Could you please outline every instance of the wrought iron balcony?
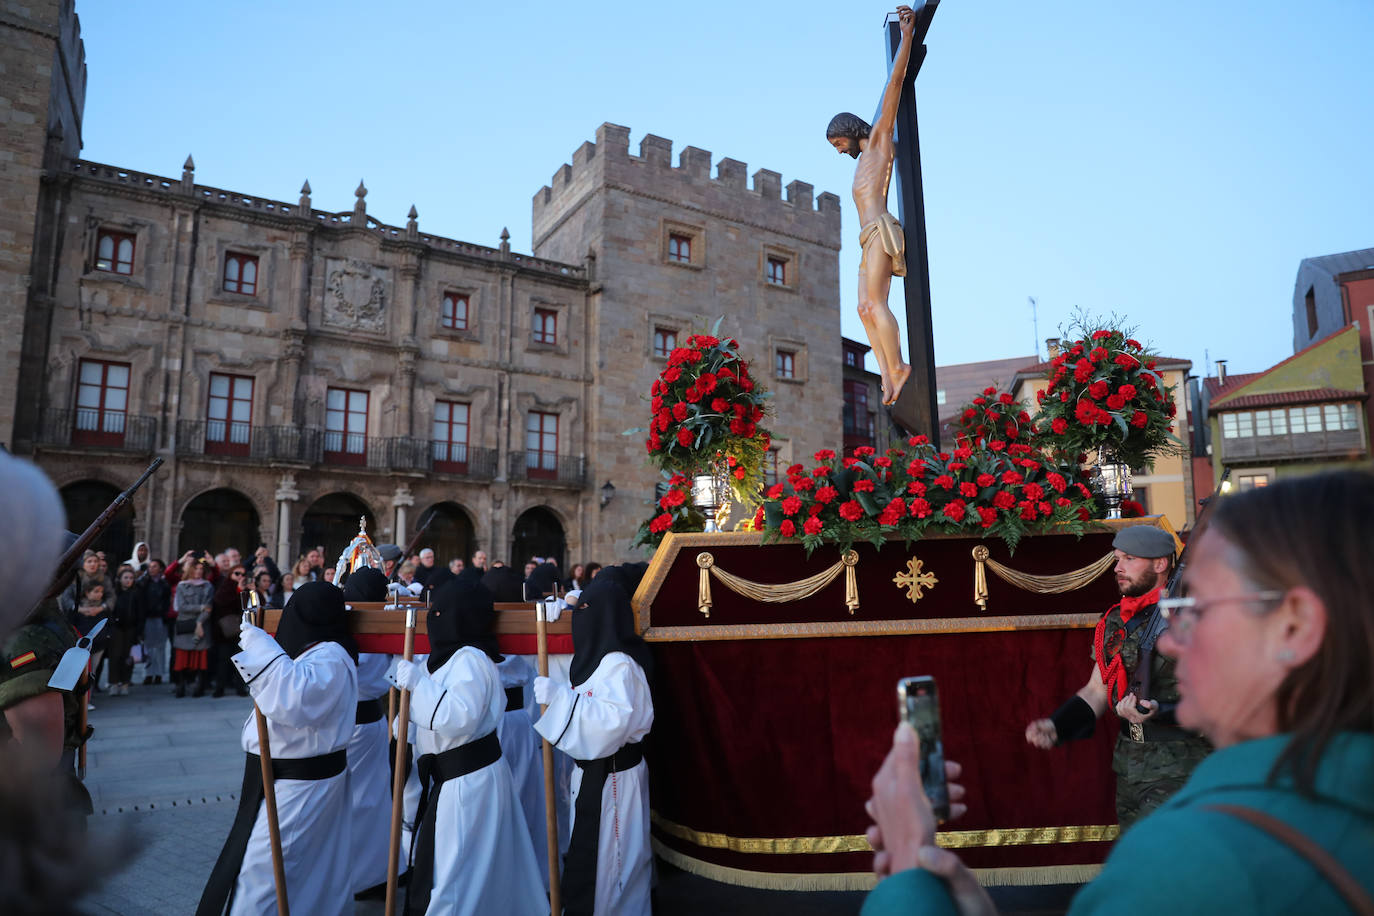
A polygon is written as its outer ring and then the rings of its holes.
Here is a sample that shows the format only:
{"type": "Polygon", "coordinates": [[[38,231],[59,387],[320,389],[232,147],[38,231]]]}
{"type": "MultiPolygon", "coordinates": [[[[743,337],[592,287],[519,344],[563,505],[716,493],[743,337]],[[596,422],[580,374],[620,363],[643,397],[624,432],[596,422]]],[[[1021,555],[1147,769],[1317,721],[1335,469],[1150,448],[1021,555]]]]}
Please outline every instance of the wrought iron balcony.
{"type": "Polygon", "coordinates": [[[100,449],[131,452],[152,453],[156,447],[158,421],[156,417],[92,408],[61,409],[49,408],[42,411],[36,440],[39,445],[100,449]]]}
{"type": "Polygon", "coordinates": [[[180,420],[177,425],[176,455],[185,457],[205,455],[243,458],[256,462],[279,461],[313,464],[321,462],[322,433],[319,429],[288,426],[258,426],[214,420],[180,420]]]}
{"type": "Polygon", "coordinates": [[[509,454],[508,476],[511,481],[525,480],[546,484],[581,487],[586,485],[586,459],[580,456],[562,455],[547,452],[517,451],[509,454]]]}

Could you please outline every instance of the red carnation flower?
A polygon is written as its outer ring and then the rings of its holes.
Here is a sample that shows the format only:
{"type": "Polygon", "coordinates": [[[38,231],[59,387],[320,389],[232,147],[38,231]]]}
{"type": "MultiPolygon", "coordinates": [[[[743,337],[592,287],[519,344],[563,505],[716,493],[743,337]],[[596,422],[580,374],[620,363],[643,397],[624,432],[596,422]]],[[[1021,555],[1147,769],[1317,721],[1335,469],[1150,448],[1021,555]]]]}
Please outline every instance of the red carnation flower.
{"type": "Polygon", "coordinates": [[[1144,411],[1136,410],[1129,422],[1129,424],[1137,428],[1142,428],[1148,423],[1148,417],[1144,411]]]}
{"type": "Polygon", "coordinates": [[[1110,354],[1104,347],[1094,347],[1089,353],[1088,358],[1090,361],[1096,363],[1105,360],[1110,354]]]}
{"type": "Polygon", "coordinates": [[[785,491],[784,485],[780,483],[769,486],[766,496],[770,499],[780,499],[785,491]]]}
{"type": "Polygon", "coordinates": [[[818,535],[822,533],[823,527],[822,521],[817,516],[811,516],[804,522],[803,527],[804,532],[809,535],[818,535]]]}
{"type": "Polygon", "coordinates": [[[1118,395],[1127,400],[1135,397],[1137,393],[1137,390],[1134,385],[1126,384],[1119,387],[1117,391],[1118,395]]]}
{"type": "Polygon", "coordinates": [[[729,404],[724,398],[717,397],[712,400],[711,405],[711,409],[716,412],[722,413],[729,409],[729,404]]]}
{"type": "Polygon", "coordinates": [[[717,383],[715,375],[708,373],[702,373],[699,377],[696,384],[703,393],[710,393],[715,390],[717,383]]]}
{"type": "Polygon", "coordinates": [[[1067,497],[1061,496],[1054,499],[1055,505],[1062,508],[1066,508],[1072,505],[1072,500],[1067,497]]]}
{"type": "Polygon", "coordinates": [[[746,476],[745,468],[741,467],[737,467],[733,472],[736,479],[740,480],[744,480],[746,476]]]}
{"type": "Polygon", "coordinates": [[[884,456],[879,456],[874,459],[873,463],[875,467],[882,468],[890,468],[892,465],[892,458],[884,456]]]}
{"type": "Polygon", "coordinates": [[[680,445],[690,447],[694,441],[694,436],[690,429],[683,427],[678,430],[677,439],[680,445]]]}
{"type": "Polygon", "coordinates": [[[1127,369],[1132,369],[1140,365],[1139,360],[1128,354],[1123,353],[1117,356],[1114,361],[1117,365],[1127,369]]]}
{"type": "Polygon", "coordinates": [[[1034,483],[1030,483],[1022,486],[1021,494],[1024,498],[1032,500],[1041,500],[1044,496],[1044,489],[1039,485],[1034,483]]]}
{"type": "Polygon", "coordinates": [[[1110,387],[1108,383],[1102,379],[1089,385],[1088,390],[1089,396],[1095,400],[1101,400],[1109,395],[1110,387]]]}
{"type": "Polygon", "coordinates": [[[783,537],[791,538],[795,536],[796,532],[796,528],[794,522],[789,519],[784,519],[779,526],[779,531],[783,537]]]}
{"type": "Polygon", "coordinates": [[[974,483],[965,481],[959,484],[959,491],[962,496],[970,498],[975,498],[978,493],[978,486],[974,483]]]}
{"type": "Polygon", "coordinates": [[[1012,485],[1017,485],[1022,483],[1024,479],[1020,473],[1013,470],[1008,470],[1001,475],[1001,480],[1003,484],[1012,485]]]}
{"type": "Polygon", "coordinates": [[[684,395],[687,401],[694,403],[699,402],[703,396],[703,393],[695,385],[688,387],[684,395]]]}
{"type": "Polygon", "coordinates": [[[1125,405],[1126,399],[1117,394],[1112,394],[1107,399],[1107,407],[1113,410],[1121,410],[1125,405]]]}
{"type": "Polygon", "coordinates": [[[1051,472],[1046,475],[1046,479],[1052,488],[1061,493],[1065,490],[1068,484],[1066,478],[1061,474],[1057,472],[1051,472]]]}
{"type": "Polygon", "coordinates": [[[851,499],[843,504],[839,508],[839,513],[841,517],[849,521],[856,521],[864,515],[862,506],[855,500],[851,499]]]}
{"type": "Polygon", "coordinates": [[[927,518],[931,513],[931,506],[924,498],[916,498],[911,501],[908,507],[908,512],[912,517],[919,518],[927,518]]]}
{"type": "Polygon", "coordinates": [[[990,527],[996,522],[997,516],[997,510],[992,508],[980,506],[975,508],[981,520],[981,527],[986,528],[990,527]]]}
{"type": "Polygon", "coordinates": [[[1002,393],[998,399],[1001,404],[1010,405],[1014,403],[1015,399],[1011,393],[1002,393]]]}
{"type": "Polygon", "coordinates": [[[795,490],[804,492],[813,490],[815,486],[813,479],[806,477],[801,477],[792,482],[795,490]]]}
{"type": "Polygon", "coordinates": [[[992,503],[996,508],[1004,510],[1012,508],[1015,504],[1015,497],[1009,492],[1004,490],[1000,490],[992,497],[992,503]]]}
{"type": "Polygon", "coordinates": [[[907,444],[914,447],[929,444],[929,440],[927,436],[923,434],[908,437],[907,444]]]}
{"type": "Polygon", "coordinates": [[[854,482],[853,489],[856,492],[873,492],[875,487],[874,479],[864,478],[854,482]]]}
{"type": "Polygon", "coordinates": [[[650,523],[650,531],[655,534],[662,533],[670,529],[672,525],[672,518],[670,514],[666,513],[662,513],[653,519],[650,523]]]}
{"type": "Polygon", "coordinates": [[[961,500],[954,500],[945,506],[942,510],[942,514],[947,517],[956,522],[962,521],[966,514],[966,504],[961,500]]]}
{"type": "Polygon", "coordinates": [[[823,449],[816,452],[813,457],[818,462],[832,461],[837,456],[833,450],[823,449]]]}
{"type": "Polygon", "coordinates": [[[1093,369],[1092,363],[1086,360],[1079,360],[1075,366],[1074,377],[1076,382],[1081,383],[1086,383],[1091,376],[1093,369]]]}
{"type": "Polygon", "coordinates": [[[790,496],[782,500],[781,506],[784,514],[788,516],[794,515],[802,508],[802,502],[800,498],[796,496],[790,496]]]}
{"type": "Polygon", "coordinates": [[[662,372],[662,378],[669,383],[677,382],[681,376],[681,371],[675,367],[671,367],[662,372]]]}
{"type": "Polygon", "coordinates": [[[1061,417],[1059,417],[1052,420],[1051,424],[1051,428],[1054,434],[1058,435],[1062,435],[1068,431],[1068,424],[1067,420],[1061,417]]]}
{"type": "Polygon", "coordinates": [[[976,480],[979,487],[989,487],[995,485],[996,479],[994,475],[987,473],[982,473],[977,476],[976,480]]]}
{"type": "Polygon", "coordinates": [[[762,530],[765,522],[765,513],[763,508],[761,505],[756,512],[753,522],[753,526],[755,530],[762,530]]]}
{"type": "Polygon", "coordinates": [[[679,402],[672,407],[671,413],[674,419],[678,421],[686,420],[688,412],[688,408],[685,402],[679,402]]]}
{"type": "Polygon", "coordinates": [[[665,495],[659,502],[665,509],[682,505],[686,501],[686,496],[683,490],[677,486],[669,489],[665,495]]]}
{"type": "Polygon", "coordinates": [[[837,492],[834,487],[827,485],[817,489],[815,493],[815,499],[822,504],[828,504],[836,498],[837,492]]]}
{"type": "Polygon", "coordinates": [[[943,474],[936,477],[933,484],[947,490],[953,489],[955,482],[953,477],[947,474],[943,474]]]}
{"type": "Polygon", "coordinates": [[[1100,340],[1108,338],[1111,336],[1111,331],[1104,329],[1100,329],[1093,332],[1091,336],[1093,340],[1100,340]]]}

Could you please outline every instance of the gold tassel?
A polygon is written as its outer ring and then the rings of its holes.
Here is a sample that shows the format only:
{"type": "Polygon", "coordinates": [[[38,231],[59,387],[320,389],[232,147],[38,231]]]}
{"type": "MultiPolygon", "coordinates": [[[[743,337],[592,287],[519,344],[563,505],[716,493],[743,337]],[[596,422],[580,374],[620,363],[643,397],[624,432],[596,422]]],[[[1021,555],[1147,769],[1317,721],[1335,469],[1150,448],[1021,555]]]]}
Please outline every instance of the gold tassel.
{"type": "Polygon", "coordinates": [[[699,588],[698,603],[700,612],[709,619],[712,602],[710,588],[710,571],[714,565],[714,557],[708,552],[702,552],[697,555],[696,561],[699,568],[699,588]]]}
{"type": "Polygon", "coordinates": [[[975,561],[974,594],[975,603],[983,610],[987,610],[988,589],[985,564],[990,554],[988,548],[982,545],[973,547],[972,554],[975,561]]]}
{"type": "Polygon", "coordinates": [[[845,566],[846,581],[845,586],[845,604],[851,615],[859,608],[859,601],[855,568],[858,561],[858,553],[853,550],[848,550],[842,556],[842,561],[845,566]]]}

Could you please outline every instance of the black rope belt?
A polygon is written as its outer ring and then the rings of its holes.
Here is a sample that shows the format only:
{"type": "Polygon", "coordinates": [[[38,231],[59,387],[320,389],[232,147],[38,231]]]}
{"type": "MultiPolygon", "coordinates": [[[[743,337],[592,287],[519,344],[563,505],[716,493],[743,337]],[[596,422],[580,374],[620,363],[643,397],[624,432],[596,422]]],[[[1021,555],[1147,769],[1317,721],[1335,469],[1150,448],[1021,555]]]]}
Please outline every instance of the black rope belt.
{"type": "Polygon", "coordinates": [[[383,718],[383,709],[379,697],[368,700],[362,700],[357,703],[355,725],[362,725],[377,721],[383,718]]]}
{"type": "Polygon", "coordinates": [[[610,756],[591,760],[576,760],[577,765],[585,769],[594,764],[605,764],[607,773],[623,772],[632,768],[643,760],[642,743],[637,742],[622,747],[610,756]]]}
{"type": "Polygon", "coordinates": [[[507,700],[506,711],[508,712],[520,710],[524,708],[523,688],[519,686],[505,688],[505,692],[507,700]]]}
{"type": "MultiPolygon", "coordinates": [[[[305,758],[273,758],[271,762],[274,779],[289,780],[321,780],[330,778],[344,772],[347,766],[346,749],[342,748],[327,754],[305,758]]],[[[248,754],[253,764],[260,768],[260,759],[258,755],[248,754]]]]}

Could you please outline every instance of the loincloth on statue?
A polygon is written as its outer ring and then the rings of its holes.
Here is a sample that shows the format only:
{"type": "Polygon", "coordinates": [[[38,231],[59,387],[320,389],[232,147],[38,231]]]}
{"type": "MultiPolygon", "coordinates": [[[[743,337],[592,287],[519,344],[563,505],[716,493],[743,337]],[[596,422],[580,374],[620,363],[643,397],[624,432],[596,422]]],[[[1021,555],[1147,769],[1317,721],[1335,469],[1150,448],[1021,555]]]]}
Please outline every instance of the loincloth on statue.
{"type": "Polygon", "coordinates": [[[859,237],[859,245],[864,248],[875,233],[879,234],[883,250],[892,258],[892,276],[904,277],[906,273],[906,264],[904,254],[905,241],[903,227],[896,217],[885,211],[880,217],[862,227],[859,237]]]}

